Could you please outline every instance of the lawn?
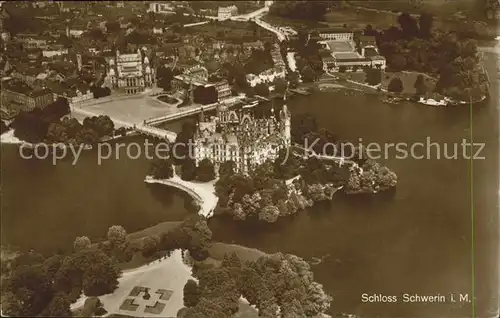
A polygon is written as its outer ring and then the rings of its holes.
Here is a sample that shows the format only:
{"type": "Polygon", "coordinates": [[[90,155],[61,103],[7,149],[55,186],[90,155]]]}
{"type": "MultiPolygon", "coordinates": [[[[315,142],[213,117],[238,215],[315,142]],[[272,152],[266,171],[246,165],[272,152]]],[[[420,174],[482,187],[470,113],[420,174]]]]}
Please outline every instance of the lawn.
{"type": "Polygon", "coordinates": [[[225,253],[236,253],[239,258],[243,261],[254,261],[263,256],[269,255],[257,249],[242,246],[233,244],[229,244],[218,242],[213,243],[209,251],[209,256],[217,260],[223,260],[225,253]]]}
{"type": "MultiPolygon", "coordinates": [[[[415,90],[414,85],[419,73],[415,72],[385,72],[382,76],[382,86],[385,90],[393,78],[398,77],[402,80],[404,89],[402,94],[407,94],[411,95],[415,94],[415,90]]],[[[357,82],[364,83],[366,77],[364,72],[350,72],[352,73],[336,74],[338,75],[357,82]]],[[[427,75],[423,74],[425,79],[426,84],[429,92],[433,91],[437,80],[432,78],[427,75]]]]}
{"type": "Polygon", "coordinates": [[[299,20],[289,19],[281,17],[267,14],[263,18],[262,16],[262,20],[269,23],[273,25],[282,26],[288,26],[296,30],[303,29],[301,28],[312,29],[326,27],[329,26],[322,22],[317,21],[299,20]]]}
{"type": "MultiPolygon", "coordinates": [[[[254,31],[257,27],[254,28],[251,24],[246,22],[230,21],[212,21],[209,23],[205,24],[188,28],[185,30],[189,33],[207,37],[221,40],[234,39],[240,39],[256,40],[256,38],[254,39],[254,31]]],[[[274,34],[261,28],[259,30],[261,37],[273,36],[274,34]]]]}
{"type": "MultiPolygon", "coordinates": [[[[415,72],[386,72],[382,78],[382,85],[386,90],[390,82],[394,77],[398,77],[402,80],[404,89],[403,93],[406,94],[411,94],[411,95],[415,94],[415,90],[414,85],[419,73],[415,72]]],[[[429,91],[433,91],[437,80],[431,78],[426,75],[424,75],[426,85],[429,91]]]]}
{"type": "Polygon", "coordinates": [[[397,24],[397,16],[391,14],[379,13],[367,10],[358,10],[354,8],[337,8],[332,10],[325,15],[325,22],[331,27],[343,27],[345,23],[349,29],[364,29],[368,23],[373,26],[379,28],[387,28],[393,25],[397,24]]]}

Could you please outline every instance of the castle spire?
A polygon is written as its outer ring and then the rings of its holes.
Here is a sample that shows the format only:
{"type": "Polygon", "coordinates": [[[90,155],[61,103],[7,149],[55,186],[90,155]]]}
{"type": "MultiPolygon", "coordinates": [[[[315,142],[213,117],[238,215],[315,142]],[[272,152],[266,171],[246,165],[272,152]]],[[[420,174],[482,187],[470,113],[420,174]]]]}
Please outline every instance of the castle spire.
{"type": "Polygon", "coordinates": [[[202,105],[201,107],[201,111],[199,117],[199,122],[204,122],[204,110],[202,105]]]}

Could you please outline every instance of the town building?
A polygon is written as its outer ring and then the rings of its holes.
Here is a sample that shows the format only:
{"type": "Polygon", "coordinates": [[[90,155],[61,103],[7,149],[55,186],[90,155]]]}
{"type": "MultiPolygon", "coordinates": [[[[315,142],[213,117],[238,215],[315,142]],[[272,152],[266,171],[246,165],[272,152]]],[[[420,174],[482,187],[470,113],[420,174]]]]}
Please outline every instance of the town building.
{"type": "Polygon", "coordinates": [[[154,2],[150,2],[148,12],[151,12],[163,14],[174,14],[175,12],[175,8],[170,3],[154,2]]]}
{"type": "Polygon", "coordinates": [[[281,69],[271,68],[257,75],[253,74],[248,74],[246,75],[246,79],[249,84],[251,87],[255,87],[257,84],[264,83],[270,84],[274,82],[276,79],[281,78],[285,78],[286,74],[285,70],[281,69]]]}
{"type": "Polygon", "coordinates": [[[158,25],[159,26],[154,26],[152,29],[152,33],[155,34],[163,34],[163,30],[164,31],[163,27],[158,25]]]}
{"type": "Polygon", "coordinates": [[[320,39],[318,43],[322,44],[325,49],[326,54],[322,57],[323,67],[325,71],[339,72],[363,70],[365,68],[377,68],[382,70],[386,68],[386,61],[384,57],[379,54],[375,38],[371,36],[362,36],[355,38],[353,32],[348,32],[344,29],[341,30],[323,29],[323,31],[318,31],[320,39]]]}
{"type": "Polygon", "coordinates": [[[121,54],[117,49],[115,56],[112,58],[108,59],[108,76],[113,88],[114,89],[126,92],[128,94],[136,94],[144,91],[146,87],[152,87],[155,76],[154,72],[150,65],[148,57],[138,49],[136,53],[128,54],[121,54]]]}
{"type": "Polygon", "coordinates": [[[253,114],[251,108],[243,108],[239,111],[229,110],[227,104],[219,103],[216,109],[216,115],[205,121],[202,111],[194,138],[195,149],[194,150],[196,167],[204,159],[211,160],[217,173],[220,165],[227,161],[233,161],[236,166],[236,171],[247,174],[257,166],[268,160],[275,160],[278,156],[281,149],[291,147],[291,134],[290,130],[291,120],[291,115],[285,103],[279,114],[279,118],[275,118],[273,110],[268,118],[256,118],[253,114]]]}
{"type": "Polygon", "coordinates": [[[220,19],[228,19],[238,14],[238,10],[236,6],[234,5],[230,5],[232,6],[224,7],[220,7],[218,8],[217,17],[220,19]]]}
{"type": "Polygon", "coordinates": [[[2,108],[6,108],[8,114],[17,113],[21,111],[30,111],[36,108],[42,108],[54,102],[54,97],[52,92],[46,88],[38,89],[16,79],[10,79],[2,81],[1,90],[1,94],[2,108]]]}
{"type": "Polygon", "coordinates": [[[48,47],[42,51],[43,58],[44,57],[50,58],[56,56],[67,55],[68,53],[68,49],[66,48],[54,46],[50,47],[48,47]]]}
{"type": "MultiPolygon", "coordinates": [[[[198,88],[209,88],[214,87],[216,94],[216,98],[213,102],[221,101],[230,97],[231,95],[231,88],[227,80],[222,80],[214,82],[208,82],[208,71],[205,67],[201,66],[195,66],[188,69],[182,74],[174,76],[172,83],[173,90],[179,91],[183,90],[192,91],[198,88]]],[[[192,98],[194,102],[199,102],[196,98],[192,98]]]]}
{"type": "Polygon", "coordinates": [[[318,36],[322,39],[325,40],[349,41],[353,41],[354,37],[354,36],[353,32],[344,28],[343,29],[327,28],[323,28],[321,29],[317,29],[318,36]]]}
{"type": "Polygon", "coordinates": [[[48,39],[44,37],[38,36],[30,37],[32,36],[21,36],[17,35],[17,39],[18,39],[22,42],[23,48],[24,49],[44,49],[48,47],[48,39]]]}

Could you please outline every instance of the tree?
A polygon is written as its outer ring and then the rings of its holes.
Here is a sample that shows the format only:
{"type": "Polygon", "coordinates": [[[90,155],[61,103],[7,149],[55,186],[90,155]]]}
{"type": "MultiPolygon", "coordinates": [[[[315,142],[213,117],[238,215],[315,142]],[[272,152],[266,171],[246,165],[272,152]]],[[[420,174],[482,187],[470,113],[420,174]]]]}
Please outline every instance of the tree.
{"type": "Polygon", "coordinates": [[[260,83],[256,84],[254,88],[255,88],[255,93],[260,96],[267,97],[265,96],[269,96],[269,88],[267,84],[263,83],[260,83]]]}
{"type": "Polygon", "coordinates": [[[278,78],[274,81],[275,91],[275,92],[279,94],[283,94],[286,91],[287,87],[287,83],[284,79],[280,78],[278,78]]]}
{"type": "Polygon", "coordinates": [[[414,18],[409,14],[405,12],[399,15],[397,19],[398,22],[401,27],[404,36],[408,38],[412,38],[418,35],[418,25],[416,19],[414,18]]]}
{"type": "Polygon", "coordinates": [[[292,88],[296,88],[299,84],[300,76],[298,72],[296,71],[294,72],[289,72],[287,75],[287,79],[290,84],[291,89],[292,88]]]}
{"type": "Polygon", "coordinates": [[[321,201],[327,199],[327,198],[324,192],[323,187],[321,184],[313,184],[308,186],[308,195],[314,202],[321,201]]]}
{"type": "Polygon", "coordinates": [[[61,123],[66,129],[66,133],[67,133],[69,137],[73,137],[73,139],[82,128],[82,126],[78,121],[77,119],[73,118],[64,118],[61,123]]]}
{"type": "Polygon", "coordinates": [[[119,270],[108,256],[99,250],[88,250],[85,257],[87,263],[83,269],[82,285],[85,295],[90,296],[99,296],[113,292],[118,287],[118,279],[121,274],[119,270]]]}
{"type": "Polygon", "coordinates": [[[42,110],[43,112],[43,116],[47,118],[51,118],[58,119],[70,113],[70,109],[69,104],[67,99],[63,97],[58,97],[54,102],[48,105],[42,110]]]}
{"type": "Polygon", "coordinates": [[[107,21],[106,24],[106,31],[109,33],[118,33],[120,30],[120,23],[116,21],[107,21]]]}
{"type": "Polygon", "coordinates": [[[42,266],[37,263],[32,265],[20,266],[14,269],[13,273],[2,283],[3,292],[8,293],[9,297],[5,300],[2,296],[2,303],[6,303],[7,314],[13,316],[29,316],[34,317],[39,315],[50,302],[53,296],[53,291],[51,282],[44,271],[42,266]]]}
{"type": "Polygon", "coordinates": [[[230,160],[226,161],[219,166],[219,170],[218,172],[220,177],[230,176],[234,174],[236,170],[236,164],[234,161],[230,160]]]}
{"type": "Polygon", "coordinates": [[[97,117],[96,124],[96,130],[100,137],[106,136],[110,136],[113,134],[114,128],[114,124],[110,117],[106,115],[101,115],[97,117]]]}
{"type": "Polygon", "coordinates": [[[97,144],[99,141],[99,137],[98,133],[93,130],[89,128],[84,127],[76,134],[75,138],[78,144],[93,145],[97,144]]]}
{"type": "Polygon", "coordinates": [[[171,88],[171,82],[173,78],[174,75],[172,71],[169,67],[165,67],[165,65],[161,65],[157,70],[156,77],[157,75],[157,85],[165,91],[169,91],[171,88]]]}
{"type": "Polygon", "coordinates": [[[159,237],[155,235],[149,235],[151,236],[144,237],[142,240],[142,247],[141,252],[143,256],[147,258],[152,257],[156,253],[159,251],[160,237],[159,237]]]}
{"type": "Polygon", "coordinates": [[[74,250],[77,252],[90,248],[91,244],[91,240],[86,236],[80,236],[82,237],[77,237],[74,242],[74,250]]]}
{"type": "Polygon", "coordinates": [[[163,159],[157,158],[153,160],[152,165],[151,163],[150,173],[154,178],[159,179],[168,179],[173,177],[173,163],[169,158],[167,159],[163,159]]]}
{"type": "Polygon", "coordinates": [[[403,90],[403,84],[400,78],[398,77],[394,77],[390,82],[388,86],[388,91],[390,92],[397,93],[401,93],[403,90]]]}
{"type": "Polygon", "coordinates": [[[196,167],[195,163],[193,159],[187,158],[189,159],[185,159],[182,163],[181,174],[181,179],[187,181],[191,181],[195,179],[196,177],[196,167]]]}
{"type": "Polygon", "coordinates": [[[82,311],[80,316],[85,317],[101,316],[105,314],[107,312],[106,311],[103,307],[102,303],[98,297],[92,296],[93,297],[88,297],[85,301],[83,310],[82,311]]]}
{"type": "Polygon", "coordinates": [[[304,82],[308,83],[312,82],[316,79],[316,75],[313,69],[308,65],[309,66],[304,67],[301,72],[302,78],[304,82]]]}
{"type": "Polygon", "coordinates": [[[323,286],[313,281],[307,288],[307,297],[305,303],[304,309],[305,313],[309,316],[315,316],[326,311],[330,306],[332,298],[323,291],[323,286]]]}
{"type": "Polygon", "coordinates": [[[402,71],[405,67],[407,62],[406,61],[405,57],[401,54],[395,54],[390,61],[390,64],[392,68],[396,71],[402,71]]]}
{"type": "Polygon", "coordinates": [[[69,137],[66,131],[66,129],[62,124],[56,123],[51,123],[48,128],[46,139],[50,142],[55,142],[55,143],[68,141],[69,137]]]}
{"type": "Polygon", "coordinates": [[[365,71],[366,77],[366,81],[368,85],[374,86],[380,84],[382,79],[382,71],[379,69],[371,68],[367,68],[365,71]]]}
{"type": "Polygon", "coordinates": [[[424,76],[421,74],[419,74],[415,82],[414,87],[416,91],[416,95],[420,96],[425,94],[427,92],[427,88],[425,82],[424,76]]]}
{"type": "Polygon", "coordinates": [[[64,293],[56,293],[52,298],[52,299],[47,306],[41,313],[40,316],[45,317],[71,317],[72,315],[70,308],[71,303],[68,298],[64,293]]]}
{"type": "Polygon", "coordinates": [[[189,307],[195,307],[198,303],[200,299],[200,293],[199,289],[198,284],[197,282],[191,279],[189,279],[186,283],[184,287],[183,294],[184,292],[184,306],[189,307]]]}
{"type": "Polygon", "coordinates": [[[125,229],[121,226],[119,225],[113,225],[108,229],[107,236],[108,241],[110,242],[112,246],[116,247],[120,247],[124,245],[127,239],[127,233],[125,229]]]}
{"type": "Polygon", "coordinates": [[[2,134],[7,131],[8,131],[8,127],[7,126],[3,120],[0,120],[0,134],[2,134]]]}
{"type": "Polygon", "coordinates": [[[207,182],[212,180],[215,179],[215,175],[214,164],[208,159],[206,158],[201,161],[200,162],[196,172],[198,181],[207,182]]]}
{"type": "Polygon", "coordinates": [[[420,15],[419,19],[420,35],[424,38],[428,38],[431,36],[432,30],[433,21],[434,17],[429,13],[424,12],[420,15]]]}
{"type": "Polygon", "coordinates": [[[271,205],[267,205],[260,211],[259,216],[259,220],[263,220],[270,223],[275,222],[278,218],[280,214],[280,213],[279,209],[275,206],[271,205]]]}
{"type": "Polygon", "coordinates": [[[187,218],[177,230],[181,232],[177,235],[179,239],[180,246],[177,247],[181,248],[185,248],[189,249],[192,257],[196,260],[204,260],[208,255],[207,250],[211,245],[212,233],[207,224],[206,219],[196,214],[196,215],[187,218]]]}

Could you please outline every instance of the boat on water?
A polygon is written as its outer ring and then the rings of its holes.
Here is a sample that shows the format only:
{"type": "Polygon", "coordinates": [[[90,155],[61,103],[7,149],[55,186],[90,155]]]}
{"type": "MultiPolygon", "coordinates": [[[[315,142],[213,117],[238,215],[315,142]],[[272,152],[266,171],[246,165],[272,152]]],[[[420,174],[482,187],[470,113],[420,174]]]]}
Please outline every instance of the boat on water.
{"type": "Polygon", "coordinates": [[[384,103],[389,104],[399,104],[401,102],[406,100],[405,98],[401,97],[392,97],[390,96],[385,99],[381,101],[384,103]]]}
{"type": "Polygon", "coordinates": [[[426,98],[421,97],[418,101],[419,103],[430,106],[448,106],[448,101],[445,100],[447,99],[436,100],[432,98],[424,99],[426,98]]]}

